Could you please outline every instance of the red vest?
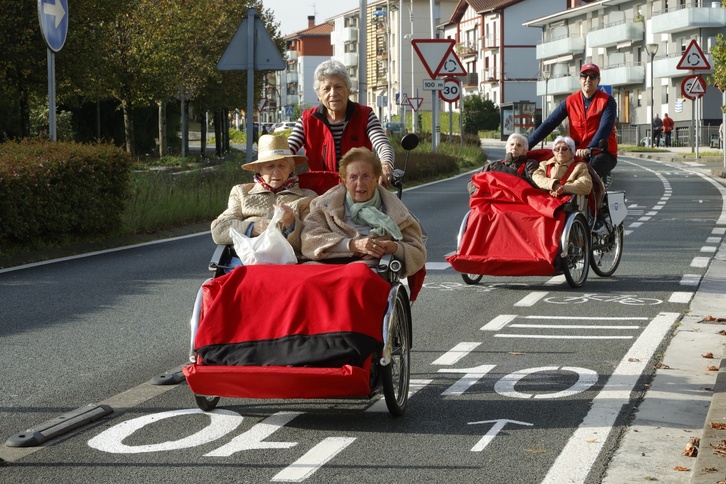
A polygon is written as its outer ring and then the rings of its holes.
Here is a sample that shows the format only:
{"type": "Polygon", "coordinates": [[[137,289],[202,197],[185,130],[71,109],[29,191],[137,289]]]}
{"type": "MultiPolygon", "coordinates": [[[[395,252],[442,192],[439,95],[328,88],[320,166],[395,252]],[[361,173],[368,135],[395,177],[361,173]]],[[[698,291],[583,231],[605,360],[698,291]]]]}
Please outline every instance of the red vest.
{"type": "MultiPolygon", "coordinates": [[[[597,90],[586,113],[584,106],[583,96],[581,90],[567,97],[566,102],[567,110],[569,121],[569,136],[575,141],[577,149],[585,149],[593,139],[599,127],[602,114],[607,104],[610,97],[607,93],[597,90]]],[[[618,147],[614,125],[608,138],[608,152],[617,157],[618,147]]]]}
{"type": "MultiPolygon", "coordinates": [[[[305,154],[308,158],[308,166],[310,171],[338,171],[338,165],[336,157],[336,151],[333,136],[325,122],[325,114],[319,111],[319,106],[303,112],[302,119],[305,135],[305,154]]],[[[344,129],[341,141],[341,154],[343,155],[352,148],[361,147],[372,149],[372,144],[367,134],[367,128],[369,116],[372,109],[366,106],[349,101],[346,115],[347,123],[344,129]]]]}

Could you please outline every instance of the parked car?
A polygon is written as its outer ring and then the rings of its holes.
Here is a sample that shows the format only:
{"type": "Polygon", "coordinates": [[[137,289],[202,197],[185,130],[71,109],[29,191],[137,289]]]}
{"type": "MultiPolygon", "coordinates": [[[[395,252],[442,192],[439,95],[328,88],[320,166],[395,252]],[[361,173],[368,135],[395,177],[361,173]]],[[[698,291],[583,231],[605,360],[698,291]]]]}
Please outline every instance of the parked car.
{"type": "Polygon", "coordinates": [[[275,127],[273,133],[277,133],[286,130],[292,130],[294,127],[296,123],[294,122],[283,122],[279,124],[281,125],[279,126],[275,127]]]}

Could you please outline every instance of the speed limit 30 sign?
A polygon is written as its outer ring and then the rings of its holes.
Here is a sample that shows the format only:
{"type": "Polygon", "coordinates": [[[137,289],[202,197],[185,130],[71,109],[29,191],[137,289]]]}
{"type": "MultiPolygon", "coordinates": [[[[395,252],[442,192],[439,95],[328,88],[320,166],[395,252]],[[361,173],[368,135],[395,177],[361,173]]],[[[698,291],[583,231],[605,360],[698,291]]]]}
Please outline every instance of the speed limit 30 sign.
{"type": "Polygon", "coordinates": [[[454,77],[446,77],[444,80],[444,87],[439,91],[439,95],[442,100],[451,103],[458,101],[460,98],[461,93],[461,89],[460,84],[458,79],[454,77]]]}

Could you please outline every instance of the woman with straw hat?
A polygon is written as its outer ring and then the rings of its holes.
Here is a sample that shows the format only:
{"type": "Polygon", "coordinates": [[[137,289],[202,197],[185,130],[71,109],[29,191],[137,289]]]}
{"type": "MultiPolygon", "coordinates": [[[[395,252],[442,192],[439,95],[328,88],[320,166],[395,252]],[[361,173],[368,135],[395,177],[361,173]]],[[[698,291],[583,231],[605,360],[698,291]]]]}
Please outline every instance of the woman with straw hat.
{"type": "Polygon", "coordinates": [[[284,136],[262,135],[258,142],[258,156],[256,160],[242,165],[243,169],[255,172],[254,183],[240,184],[233,187],[229,196],[227,209],[211,223],[211,231],[214,243],[228,245],[234,243],[229,233],[231,228],[242,234],[252,237],[260,235],[269,224],[276,204],[284,210],[281,229],[296,252],[300,255],[300,235],[302,228],[302,219],[307,215],[310,203],[317,195],[314,191],[300,188],[298,178],[294,171],[296,166],[306,162],[307,158],[301,155],[293,155],[284,136]]]}

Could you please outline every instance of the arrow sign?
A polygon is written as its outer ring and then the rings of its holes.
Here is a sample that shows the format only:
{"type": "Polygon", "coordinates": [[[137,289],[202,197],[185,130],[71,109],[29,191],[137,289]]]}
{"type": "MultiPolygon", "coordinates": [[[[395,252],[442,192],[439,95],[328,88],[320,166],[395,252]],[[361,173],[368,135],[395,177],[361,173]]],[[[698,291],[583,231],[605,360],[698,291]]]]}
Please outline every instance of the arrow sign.
{"type": "Polygon", "coordinates": [[[47,45],[52,51],[56,52],[60,51],[64,44],[67,36],[68,24],[68,11],[67,0],[52,0],[45,2],[42,0],[38,0],[38,8],[39,20],[42,33],[47,45]]]}
{"type": "Polygon", "coordinates": [[[495,423],[492,427],[479,441],[471,450],[473,452],[481,452],[493,439],[504,427],[508,423],[527,426],[533,426],[533,423],[522,422],[513,420],[503,419],[492,420],[473,422],[468,422],[468,425],[473,425],[491,423],[495,423]]]}
{"type": "Polygon", "coordinates": [[[463,76],[467,74],[467,72],[460,60],[453,50],[450,50],[447,57],[446,57],[436,75],[445,76],[463,76]]]}
{"type": "Polygon", "coordinates": [[[412,108],[416,112],[421,106],[423,102],[423,98],[417,97],[415,98],[408,98],[409,100],[409,104],[412,108]]]}
{"type": "Polygon", "coordinates": [[[422,62],[429,75],[433,78],[437,76],[444,62],[447,58],[447,54],[452,50],[455,43],[454,39],[413,39],[412,44],[415,50],[422,62]]]}
{"type": "Polygon", "coordinates": [[[702,50],[695,39],[692,39],[689,45],[683,54],[676,68],[683,70],[710,70],[711,66],[702,50]]]}

